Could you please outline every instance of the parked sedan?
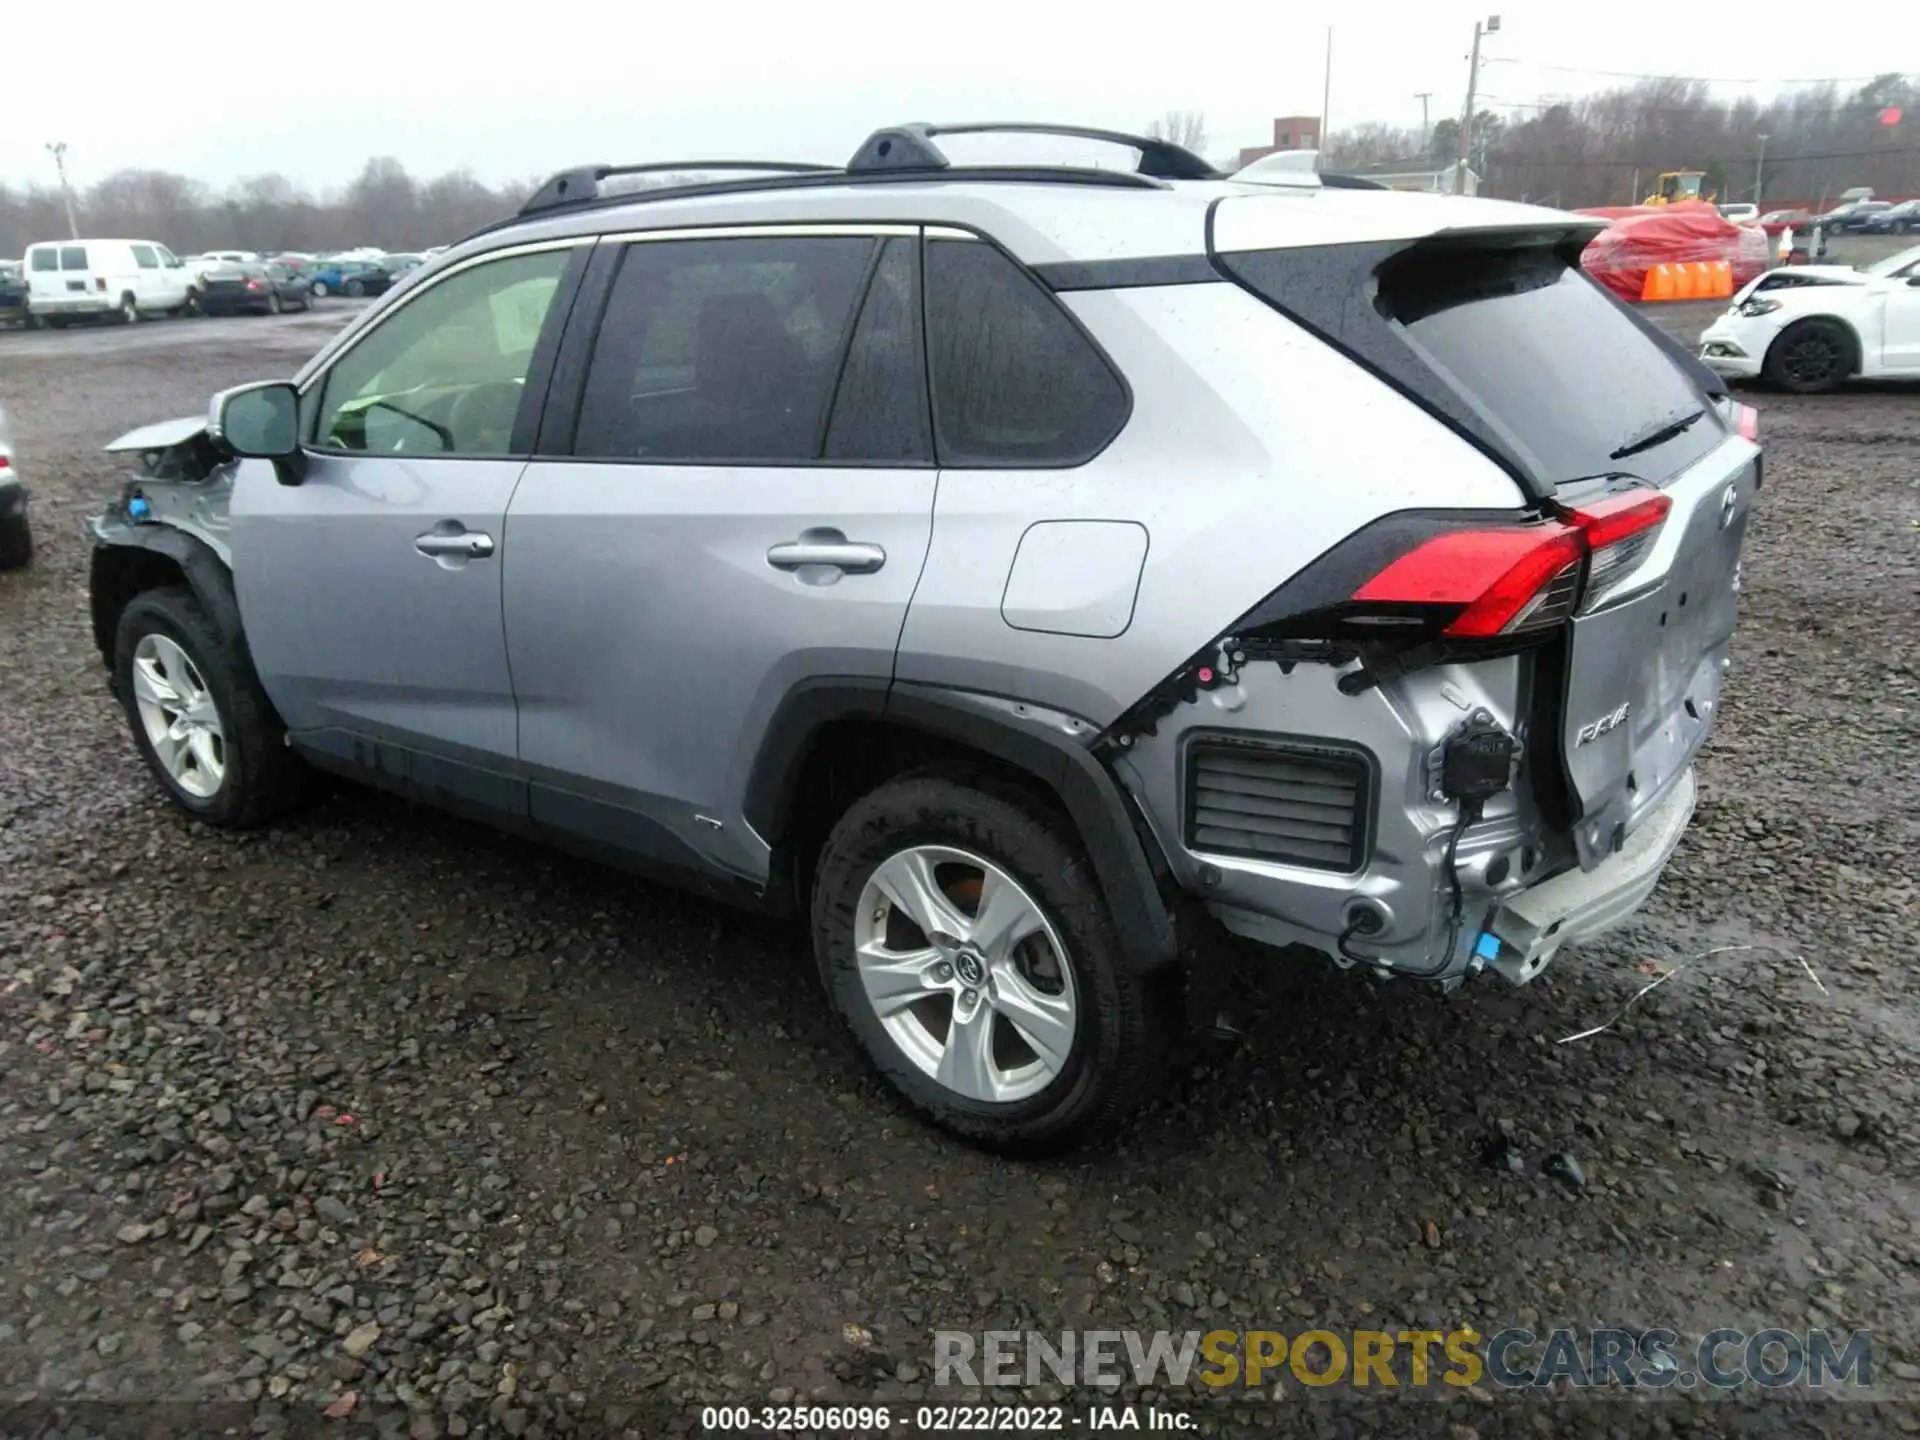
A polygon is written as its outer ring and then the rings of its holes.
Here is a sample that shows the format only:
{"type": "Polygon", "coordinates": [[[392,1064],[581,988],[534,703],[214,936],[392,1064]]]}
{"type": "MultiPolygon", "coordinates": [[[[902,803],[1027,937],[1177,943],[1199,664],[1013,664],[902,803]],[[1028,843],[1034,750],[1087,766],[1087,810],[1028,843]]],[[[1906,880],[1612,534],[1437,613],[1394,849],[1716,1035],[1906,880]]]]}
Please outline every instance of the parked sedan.
{"type": "Polygon", "coordinates": [[[1878,217],[1894,207],[1886,201],[1862,200],[1836,207],[1820,218],[1823,226],[1835,233],[1859,233],[1878,217]]]}
{"type": "Polygon", "coordinates": [[[278,314],[287,307],[311,309],[313,292],[306,279],[286,266],[254,264],[221,264],[206,271],[200,285],[199,306],[203,314],[233,314],[245,311],[278,314]]]}
{"type": "Polygon", "coordinates": [[[27,302],[28,290],[21,265],[17,262],[0,262],[0,324],[11,322],[27,325],[31,323],[27,302]]]}
{"type": "Polygon", "coordinates": [[[350,297],[382,295],[393,284],[394,276],[382,262],[336,259],[319,262],[306,271],[314,295],[343,294],[350,297]]]}
{"type": "Polygon", "coordinates": [[[1890,208],[1868,217],[1860,227],[1863,232],[1873,234],[1903,234],[1920,230],[1920,198],[1893,204],[1890,208]]]}

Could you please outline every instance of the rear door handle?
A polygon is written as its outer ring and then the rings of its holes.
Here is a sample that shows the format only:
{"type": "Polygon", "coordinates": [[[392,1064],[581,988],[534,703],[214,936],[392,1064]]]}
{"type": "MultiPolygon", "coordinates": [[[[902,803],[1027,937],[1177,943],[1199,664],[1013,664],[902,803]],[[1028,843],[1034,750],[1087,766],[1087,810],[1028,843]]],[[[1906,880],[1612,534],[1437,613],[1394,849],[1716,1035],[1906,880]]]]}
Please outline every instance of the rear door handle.
{"type": "Polygon", "coordinates": [[[480,532],[450,532],[435,530],[416,537],[415,546],[419,553],[432,557],[449,557],[475,559],[492,557],[496,543],[490,535],[480,532]]]}
{"type": "Polygon", "coordinates": [[[839,530],[828,528],[805,530],[797,540],[775,545],[767,551],[767,563],[778,569],[794,571],[810,566],[834,568],[844,573],[865,574],[879,570],[885,564],[886,554],[881,546],[872,543],[849,541],[839,530]]]}

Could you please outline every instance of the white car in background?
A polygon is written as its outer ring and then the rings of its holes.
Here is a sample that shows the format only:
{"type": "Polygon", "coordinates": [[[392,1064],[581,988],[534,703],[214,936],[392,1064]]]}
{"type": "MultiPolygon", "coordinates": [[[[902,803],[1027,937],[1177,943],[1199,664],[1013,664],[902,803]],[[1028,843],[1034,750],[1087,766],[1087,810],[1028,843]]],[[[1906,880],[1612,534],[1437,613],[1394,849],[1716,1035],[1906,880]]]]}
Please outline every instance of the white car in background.
{"type": "Polygon", "coordinates": [[[1702,336],[1701,360],[1728,378],[1765,378],[1789,390],[1804,393],[1830,391],[1852,378],[1920,378],[1920,247],[1913,247],[1861,268],[1827,265],[1781,267],[1760,276],[1735,295],[1731,306],[1702,336]]]}

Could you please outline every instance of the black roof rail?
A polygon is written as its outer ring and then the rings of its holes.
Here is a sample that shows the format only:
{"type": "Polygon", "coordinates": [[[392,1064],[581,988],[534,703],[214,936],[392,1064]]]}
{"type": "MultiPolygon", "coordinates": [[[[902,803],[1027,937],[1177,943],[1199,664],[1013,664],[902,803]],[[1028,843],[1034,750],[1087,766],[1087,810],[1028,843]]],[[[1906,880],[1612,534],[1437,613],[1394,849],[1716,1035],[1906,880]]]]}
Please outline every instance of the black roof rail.
{"type": "Polygon", "coordinates": [[[1139,154],[1135,175],[1157,180],[1201,180],[1222,178],[1220,172],[1198,155],[1173,141],[1096,128],[1028,122],[973,122],[938,124],[919,122],[883,128],[866,139],[846,166],[849,175],[888,170],[936,171],[951,168],[951,162],[934,140],[941,135],[1002,134],[1044,135],[1096,141],[1138,150],[1139,154]]]}
{"type": "MultiPolygon", "coordinates": [[[[1165,189],[1164,182],[1132,172],[1081,167],[1031,166],[952,166],[943,171],[904,169],[850,172],[831,167],[729,179],[668,185],[634,192],[599,193],[593,175],[602,168],[625,174],[625,167],[587,167],[561,173],[541,187],[539,206],[531,200],[517,212],[481,226],[466,239],[509,228],[546,214],[617,207],[659,201],[796,189],[919,183],[934,181],[1033,184],[1068,184],[1127,189],[1165,189]]],[[[685,172],[699,167],[681,163],[636,168],[669,172],[685,172]]]]}
{"type": "Polygon", "coordinates": [[[616,176],[692,172],[750,172],[771,175],[839,174],[836,167],[818,164],[771,161],[716,160],[709,161],[659,162],[615,166],[611,165],[582,166],[560,172],[547,180],[519,209],[518,215],[526,216],[603,197],[599,182],[616,176]]]}

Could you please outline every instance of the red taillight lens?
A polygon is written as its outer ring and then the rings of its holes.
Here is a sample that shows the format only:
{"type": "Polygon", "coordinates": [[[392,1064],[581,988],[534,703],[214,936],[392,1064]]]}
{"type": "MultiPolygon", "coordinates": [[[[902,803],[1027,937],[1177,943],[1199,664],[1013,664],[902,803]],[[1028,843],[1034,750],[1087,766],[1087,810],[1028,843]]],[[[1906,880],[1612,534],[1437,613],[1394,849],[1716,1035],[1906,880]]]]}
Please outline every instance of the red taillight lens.
{"type": "Polygon", "coordinates": [[[1465,608],[1445,627],[1444,634],[1462,638],[1484,638],[1555,623],[1566,618],[1577,595],[1578,568],[1585,553],[1578,529],[1550,521],[1545,524],[1486,530],[1466,530],[1437,535],[1396,560],[1353,593],[1358,602],[1421,605],[1461,605],[1465,608]],[[1547,603],[1561,591],[1565,597],[1547,603]]]}
{"type": "Polygon", "coordinates": [[[256,279],[248,279],[246,283],[246,288],[250,290],[257,290],[261,288],[260,282],[256,279]]]}
{"type": "Polygon", "coordinates": [[[1738,432],[1742,439],[1758,444],[1759,439],[1759,413],[1756,408],[1743,404],[1738,407],[1738,432]]]}
{"type": "Polygon", "coordinates": [[[1637,488],[1570,513],[1566,520],[1442,533],[1426,540],[1386,566],[1352,593],[1360,604],[1463,607],[1440,633],[1458,639],[1487,639],[1544,630],[1597,607],[1632,573],[1653,543],[1672,505],[1669,496],[1637,488]]]}
{"type": "Polygon", "coordinates": [[[1590,553],[1585,590],[1580,605],[1581,614],[1591,612],[1607,600],[1638,566],[1652,546],[1673,504],[1666,494],[1636,490],[1598,502],[1575,513],[1574,518],[1583,534],[1590,553]]]}

